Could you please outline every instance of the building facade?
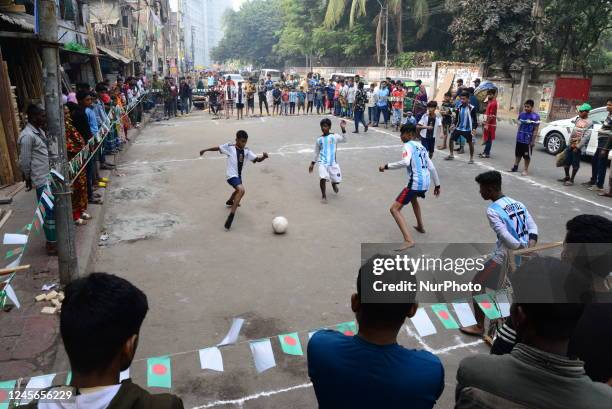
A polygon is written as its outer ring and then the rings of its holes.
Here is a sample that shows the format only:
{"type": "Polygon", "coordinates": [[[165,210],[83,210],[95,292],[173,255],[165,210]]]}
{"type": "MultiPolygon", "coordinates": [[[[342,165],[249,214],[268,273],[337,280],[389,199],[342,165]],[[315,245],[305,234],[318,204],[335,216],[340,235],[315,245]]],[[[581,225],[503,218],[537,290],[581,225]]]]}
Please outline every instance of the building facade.
{"type": "Polygon", "coordinates": [[[181,23],[184,35],[185,53],[185,70],[198,70],[209,68],[212,63],[210,56],[210,52],[219,42],[223,36],[222,23],[223,16],[226,11],[232,7],[232,2],[225,0],[182,0],[179,4],[179,8],[181,16],[181,23]]]}

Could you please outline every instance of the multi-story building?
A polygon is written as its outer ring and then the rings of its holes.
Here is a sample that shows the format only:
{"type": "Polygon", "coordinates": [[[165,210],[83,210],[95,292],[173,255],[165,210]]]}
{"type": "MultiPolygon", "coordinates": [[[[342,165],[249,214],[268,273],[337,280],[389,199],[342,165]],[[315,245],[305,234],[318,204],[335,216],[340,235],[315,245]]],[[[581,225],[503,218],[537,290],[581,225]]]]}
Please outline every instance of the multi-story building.
{"type": "Polygon", "coordinates": [[[231,2],[226,0],[184,0],[179,4],[182,20],[182,26],[184,33],[185,55],[186,70],[198,70],[210,67],[211,63],[210,52],[219,42],[223,36],[222,21],[223,15],[231,6],[231,2]]]}

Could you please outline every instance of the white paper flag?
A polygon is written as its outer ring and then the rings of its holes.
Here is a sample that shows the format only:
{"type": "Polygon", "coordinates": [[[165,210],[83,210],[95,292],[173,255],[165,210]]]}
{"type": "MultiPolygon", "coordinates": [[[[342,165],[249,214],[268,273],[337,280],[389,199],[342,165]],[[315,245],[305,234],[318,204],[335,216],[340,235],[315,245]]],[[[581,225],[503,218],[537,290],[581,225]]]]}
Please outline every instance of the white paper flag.
{"type": "Polygon", "coordinates": [[[58,178],[63,181],[65,180],[64,176],[60,173],[57,171],[53,169],[50,173],[58,178]]]}
{"type": "Polygon", "coordinates": [[[18,308],[20,308],[20,304],[16,294],[14,290],[10,284],[7,284],[4,289],[8,297],[13,303],[18,308]]]}
{"type": "Polygon", "coordinates": [[[5,233],[3,243],[5,245],[10,245],[15,244],[17,245],[22,244],[26,244],[28,239],[28,235],[19,234],[15,234],[5,233]]]}
{"type": "Polygon", "coordinates": [[[272,349],[271,343],[269,339],[250,342],[250,347],[253,357],[256,369],[258,373],[260,373],[272,367],[276,366],[274,355],[272,349]]]}
{"type": "Polygon", "coordinates": [[[506,292],[499,292],[495,297],[498,306],[501,313],[502,317],[506,317],[510,316],[510,303],[506,292]]]}
{"type": "Polygon", "coordinates": [[[129,379],[130,377],[130,369],[128,368],[125,370],[120,372],[120,382],[126,379],[129,379]]]}
{"type": "Polygon", "coordinates": [[[437,332],[432,322],[426,313],[424,308],[418,308],[416,314],[410,319],[415,328],[421,337],[427,336],[433,334],[437,332]]]}
{"type": "MultiPolygon", "coordinates": [[[[27,392],[32,392],[38,390],[50,387],[56,374],[52,374],[33,377],[30,379],[26,386],[26,390],[30,390],[27,392]]],[[[20,406],[28,403],[33,399],[28,395],[20,401],[20,406]]]]}
{"type": "Polygon", "coordinates": [[[46,192],[43,192],[41,196],[44,201],[46,202],[48,209],[53,209],[54,205],[50,198],[49,197],[46,192]]]}
{"type": "Polygon", "coordinates": [[[466,327],[477,324],[476,320],[472,311],[468,303],[452,303],[453,307],[460,322],[462,327],[466,327]]]}
{"type": "Polygon", "coordinates": [[[241,318],[234,318],[230,329],[225,337],[217,346],[220,346],[232,344],[236,342],[239,336],[241,328],[245,320],[241,318]]]}
{"type": "Polygon", "coordinates": [[[18,257],[5,267],[6,268],[14,268],[20,265],[23,253],[22,255],[21,253],[18,257]]]}
{"type": "Polygon", "coordinates": [[[222,372],[224,370],[223,366],[223,362],[221,352],[218,347],[212,347],[204,349],[200,349],[199,352],[201,368],[204,369],[209,369],[222,372]]]}
{"type": "Polygon", "coordinates": [[[38,218],[41,225],[45,224],[44,223],[44,221],[41,213],[39,208],[37,208],[35,213],[37,217],[38,218]]]}

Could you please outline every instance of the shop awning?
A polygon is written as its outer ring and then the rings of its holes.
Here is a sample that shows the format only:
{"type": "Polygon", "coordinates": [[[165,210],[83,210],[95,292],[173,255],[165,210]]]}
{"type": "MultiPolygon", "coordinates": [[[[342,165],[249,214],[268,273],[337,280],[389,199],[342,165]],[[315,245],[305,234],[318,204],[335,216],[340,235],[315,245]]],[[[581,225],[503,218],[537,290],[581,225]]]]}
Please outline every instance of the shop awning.
{"type": "Polygon", "coordinates": [[[105,54],[109,57],[113,59],[117,60],[125,64],[129,64],[132,60],[114,51],[102,46],[97,46],[98,50],[99,51],[105,54]]]}
{"type": "Polygon", "coordinates": [[[25,31],[30,32],[34,32],[34,17],[26,13],[0,12],[0,22],[5,23],[18,28],[25,31]]]}

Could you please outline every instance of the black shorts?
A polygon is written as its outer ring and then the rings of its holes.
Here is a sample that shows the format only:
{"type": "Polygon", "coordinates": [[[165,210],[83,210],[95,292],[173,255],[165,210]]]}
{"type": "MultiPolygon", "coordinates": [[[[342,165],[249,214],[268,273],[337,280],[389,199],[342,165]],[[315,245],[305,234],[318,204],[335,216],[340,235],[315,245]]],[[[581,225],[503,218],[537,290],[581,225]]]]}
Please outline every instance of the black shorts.
{"type": "Polygon", "coordinates": [[[530,145],[528,144],[518,142],[516,143],[515,152],[515,157],[522,157],[525,159],[530,159],[530,145]]]}
{"type": "Polygon", "coordinates": [[[282,103],[280,101],[274,100],[273,104],[276,106],[278,106],[282,103]]]}
{"type": "Polygon", "coordinates": [[[244,104],[242,103],[236,103],[236,107],[237,109],[241,109],[244,108],[244,104]]]}
{"type": "Polygon", "coordinates": [[[407,187],[400,192],[396,199],[396,202],[401,203],[399,204],[405,205],[409,204],[412,200],[413,198],[418,197],[425,198],[425,195],[426,191],[422,190],[412,190],[407,187]]]}
{"type": "Polygon", "coordinates": [[[463,131],[455,129],[452,135],[452,140],[457,143],[462,136],[466,139],[467,144],[472,142],[472,135],[471,131],[463,131]]]}
{"type": "Polygon", "coordinates": [[[250,108],[254,108],[254,99],[247,99],[247,106],[250,108]]]}
{"type": "Polygon", "coordinates": [[[435,146],[435,138],[429,138],[425,137],[427,138],[421,138],[421,143],[427,150],[430,154],[431,156],[434,152],[435,146]]]}

